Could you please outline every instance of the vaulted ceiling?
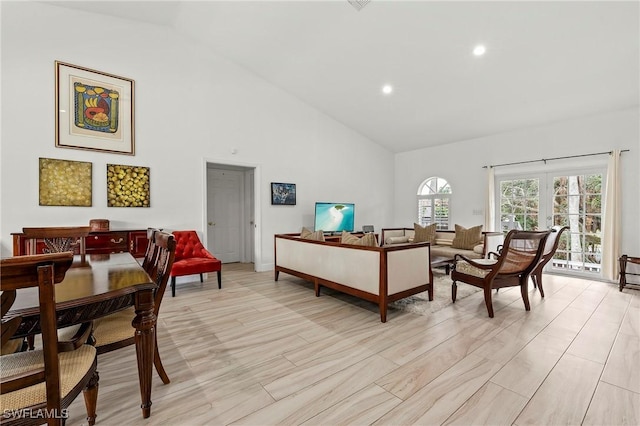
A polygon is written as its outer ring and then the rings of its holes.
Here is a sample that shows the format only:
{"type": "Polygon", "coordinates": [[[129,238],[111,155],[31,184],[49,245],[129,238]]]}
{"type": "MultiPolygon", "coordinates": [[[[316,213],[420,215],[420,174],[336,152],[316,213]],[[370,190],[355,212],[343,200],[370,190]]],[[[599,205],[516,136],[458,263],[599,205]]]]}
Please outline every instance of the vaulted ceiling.
{"type": "Polygon", "coordinates": [[[568,119],[638,106],[640,102],[640,10],[638,2],[522,1],[371,1],[359,11],[345,0],[335,1],[127,1],[89,1],[51,2],[56,5],[166,26],[181,34],[202,41],[218,54],[224,56],[394,152],[400,152],[484,136],[568,119]],[[485,55],[475,56],[472,51],[479,43],[486,47],[485,55]],[[386,84],[394,86],[390,95],[383,95],[381,88],[386,84]]]}

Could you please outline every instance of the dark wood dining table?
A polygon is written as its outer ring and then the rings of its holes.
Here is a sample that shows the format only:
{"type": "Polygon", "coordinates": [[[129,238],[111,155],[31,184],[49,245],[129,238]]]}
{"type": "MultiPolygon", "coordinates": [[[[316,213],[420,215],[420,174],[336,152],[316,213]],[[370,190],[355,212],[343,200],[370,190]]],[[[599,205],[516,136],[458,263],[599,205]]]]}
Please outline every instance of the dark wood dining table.
{"type": "MultiPolygon", "coordinates": [[[[90,321],[135,305],[135,317],[132,317],[132,326],[135,330],[135,341],[142,405],[142,413],[144,418],[150,417],[152,369],[154,353],[156,318],[154,312],[154,291],[157,286],[132,255],[128,252],[115,254],[76,255],[72,266],[67,272],[63,281],[56,285],[55,293],[58,329],[90,321]]],[[[6,318],[21,314],[23,320],[14,337],[21,337],[40,333],[40,322],[37,287],[18,292],[18,296],[6,318]]]]}

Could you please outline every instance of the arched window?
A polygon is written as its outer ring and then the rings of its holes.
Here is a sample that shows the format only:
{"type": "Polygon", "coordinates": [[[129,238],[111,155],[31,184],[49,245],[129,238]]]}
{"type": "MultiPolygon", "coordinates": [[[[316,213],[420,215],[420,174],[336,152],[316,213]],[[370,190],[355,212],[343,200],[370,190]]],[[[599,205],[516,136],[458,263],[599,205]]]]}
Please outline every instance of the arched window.
{"type": "Polygon", "coordinates": [[[445,179],[437,177],[431,177],[426,180],[419,186],[417,194],[418,218],[418,224],[425,226],[433,223],[437,223],[437,229],[450,229],[450,210],[449,205],[452,192],[449,184],[445,179]]]}

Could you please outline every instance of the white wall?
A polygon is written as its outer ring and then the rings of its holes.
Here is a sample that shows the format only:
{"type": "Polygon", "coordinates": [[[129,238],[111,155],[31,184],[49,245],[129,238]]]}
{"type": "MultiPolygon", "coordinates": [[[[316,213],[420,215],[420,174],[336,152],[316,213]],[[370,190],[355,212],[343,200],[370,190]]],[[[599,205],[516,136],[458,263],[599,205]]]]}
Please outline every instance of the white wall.
{"type": "Polygon", "coordinates": [[[2,122],[0,152],[0,241],[2,257],[11,254],[11,234],[26,226],[65,226],[87,224],[91,218],[110,218],[113,228],[135,228],[155,226],[171,229],[204,228],[203,208],[204,159],[259,166],[261,175],[259,232],[261,241],[259,269],[269,269],[273,261],[273,234],[313,225],[314,201],[356,202],[356,227],[371,223],[378,229],[384,226],[410,226],[415,219],[415,196],[418,185],[430,175],[446,178],[455,190],[452,205],[452,222],[467,225],[482,223],[484,218],[471,212],[484,209],[485,165],[627,148],[621,159],[624,174],[623,229],[623,252],[640,254],[640,174],[639,112],[637,108],[405,153],[393,154],[256,76],[214,54],[207,48],[164,28],[80,12],[41,3],[1,2],[1,44],[2,122]],[[54,59],[135,79],[136,83],[136,156],[129,156],[54,148],[54,59]],[[38,207],[38,157],[93,162],[93,207],[38,207]],[[106,163],[148,166],[151,170],[151,209],[106,208],[106,163]],[[298,194],[297,206],[270,206],[269,182],[296,182],[298,194]]]}
{"type": "Polygon", "coordinates": [[[363,224],[374,224],[378,229],[392,221],[393,161],[392,153],[254,75],[216,55],[208,49],[165,28],[81,12],[40,3],[1,2],[2,81],[1,182],[0,232],[2,256],[12,255],[11,234],[26,226],[67,226],[88,224],[91,218],[108,218],[112,228],[130,229],[151,226],[173,229],[204,229],[203,207],[204,163],[206,159],[259,166],[261,175],[259,232],[261,241],[259,270],[269,269],[273,262],[273,233],[298,231],[302,225],[313,226],[314,201],[356,202],[356,229],[363,224]],[[127,156],[54,147],[54,60],[61,61],[135,79],[136,156],[127,156]],[[93,162],[93,207],[44,207],[38,205],[38,157],[93,162]],[[106,208],[106,163],[147,166],[151,168],[151,208],[106,208]],[[271,181],[297,183],[297,203],[295,207],[270,205],[270,185],[271,181]]]}
{"type": "MultiPolygon", "coordinates": [[[[412,226],[416,218],[416,195],[419,184],[429,177],[436,176],[446,179],[451,185],[453,193],[451,204],[452,223],[470,226],[484,223],[484,215],[473,215],[473,209],[485,211],[484,199],[486,193],[487,171],[482,166],[608,151],[615,149],[631,149],[620,157],[623,183],[622,218],[622,252],[637,255],[640,251],[640,140],[640,112],[638,108],[604,114],[496,135],[398,154],[395,160],[395,226],[412,226]]],[[[535,169],[543,172],[556,170],[560,168],[600,166],[606,167],[608,155],[569,160],[553,161],[495,169],[496,174],[529,172],[535,169]]]]}

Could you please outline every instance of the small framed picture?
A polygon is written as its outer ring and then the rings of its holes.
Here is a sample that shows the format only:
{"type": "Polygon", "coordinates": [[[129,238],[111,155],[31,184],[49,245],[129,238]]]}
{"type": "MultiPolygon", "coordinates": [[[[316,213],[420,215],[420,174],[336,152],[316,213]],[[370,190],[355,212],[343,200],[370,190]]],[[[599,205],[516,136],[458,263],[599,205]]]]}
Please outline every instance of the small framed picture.
{"type": "Polygon", "coordinates": [[[296,205],[296,185],[292,183],[275,183],[271,182],[271,205],[296,205]]]}

